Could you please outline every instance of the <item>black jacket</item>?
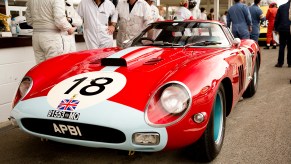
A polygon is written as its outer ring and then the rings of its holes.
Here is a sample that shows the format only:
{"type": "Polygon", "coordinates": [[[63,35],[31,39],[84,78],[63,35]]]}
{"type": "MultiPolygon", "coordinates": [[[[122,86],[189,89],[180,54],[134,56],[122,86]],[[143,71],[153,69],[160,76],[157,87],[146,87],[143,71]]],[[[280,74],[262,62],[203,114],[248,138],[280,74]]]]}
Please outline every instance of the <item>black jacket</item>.
{"type": "Polygon", "coordinates": [[[290,28],[291,22],[289,19],[289,12],[290,4],[290,0],[288,2],[280,6],[277,12],[275,20],[275,24],[274,25],[275,31],[280,32],[290,32],[290,28]]]}

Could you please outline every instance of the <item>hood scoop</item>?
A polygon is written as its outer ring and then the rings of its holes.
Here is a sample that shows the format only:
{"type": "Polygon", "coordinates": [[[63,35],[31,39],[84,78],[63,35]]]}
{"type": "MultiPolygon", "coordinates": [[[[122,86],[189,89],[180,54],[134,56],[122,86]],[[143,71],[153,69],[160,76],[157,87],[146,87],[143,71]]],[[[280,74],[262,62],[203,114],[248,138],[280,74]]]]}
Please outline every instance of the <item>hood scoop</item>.
{"type": "Polygon", "coordinates": [[[125,59],[121,58],[102,58],[101,61],[101,65],[104,66],[121,66],[126,67],[127,65],[127,63],[125,59]]]}
{"type": "Polygon", "coordinates": [[[163,60],[164,59],[158,58],[151,58],[151,59],[145,62],[144,65],[154,65],[163,60]]]}

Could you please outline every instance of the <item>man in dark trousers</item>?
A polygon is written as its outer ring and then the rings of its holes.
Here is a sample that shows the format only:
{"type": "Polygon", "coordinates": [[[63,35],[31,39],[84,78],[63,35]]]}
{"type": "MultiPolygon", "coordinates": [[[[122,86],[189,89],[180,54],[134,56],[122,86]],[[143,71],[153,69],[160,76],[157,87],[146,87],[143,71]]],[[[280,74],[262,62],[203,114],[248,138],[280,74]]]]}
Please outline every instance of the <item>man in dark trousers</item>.
{"type": "Polygon", "coordinates": [[[275,67],[282,67],[284,63],[284,55],[286,44],[287,46],[287,63],[289,68],[291,68],[291,39],[290,28],[291,22],[289,19],[289,12],[290,4],[291,0],[288,1],[288,2],[280,6],[276,15],[275,23],[274,25],[275,31],[279,33],[279,42],[280,42],[278,58],[277,65],[276,63],[275,67]]]}

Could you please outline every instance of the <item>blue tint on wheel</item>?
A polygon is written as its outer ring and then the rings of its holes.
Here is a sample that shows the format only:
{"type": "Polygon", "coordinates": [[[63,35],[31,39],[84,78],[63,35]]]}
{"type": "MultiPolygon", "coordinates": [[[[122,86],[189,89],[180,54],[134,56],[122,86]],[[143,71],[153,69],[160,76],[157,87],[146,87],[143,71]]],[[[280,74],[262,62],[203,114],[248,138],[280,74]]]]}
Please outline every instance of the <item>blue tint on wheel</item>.
{"type": "Polygon", "coordinates": [[[222,136],[223,124],[223,107],[222,96],[221,92],[219,92],[216,97],[215,104],[213,112],[214,116],[214,140],[217,145],[220,141],[222,136]]]}

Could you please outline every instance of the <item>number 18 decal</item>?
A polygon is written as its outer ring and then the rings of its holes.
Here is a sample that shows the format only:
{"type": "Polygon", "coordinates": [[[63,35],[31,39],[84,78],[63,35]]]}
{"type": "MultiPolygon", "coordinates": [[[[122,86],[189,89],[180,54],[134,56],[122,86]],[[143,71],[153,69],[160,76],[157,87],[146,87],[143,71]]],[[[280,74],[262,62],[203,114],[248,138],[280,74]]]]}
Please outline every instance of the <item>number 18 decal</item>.
{"type": "Polygon", "coordinates": [[[80,101],[76,110],[88,107],[108,99],[116,94],[123,89],[126,83],[126,79],[125,76],[117,72],[89,72],[70,77],[62,81],[56,85],[49,91],[48,96],[48,101],[51,106],[55,108],[60,104],[61,100],[66,99],[70,99],[72,98],[80,101]]]}

